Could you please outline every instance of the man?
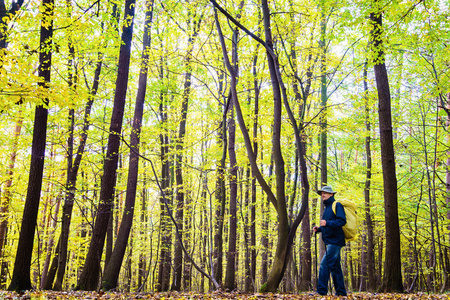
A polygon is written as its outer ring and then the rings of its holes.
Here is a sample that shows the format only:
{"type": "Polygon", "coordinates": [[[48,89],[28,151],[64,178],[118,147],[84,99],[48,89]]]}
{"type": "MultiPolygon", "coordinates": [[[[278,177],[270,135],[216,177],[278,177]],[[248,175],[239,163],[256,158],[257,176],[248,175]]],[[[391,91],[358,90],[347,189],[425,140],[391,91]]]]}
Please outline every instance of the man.
{"type": "Polygon", "coordinates": [[[321,221],[320,222],[320,227],[315,226],[312,230],[316,233],[321,231],[323,240],[327,249],[321,261],[317,289],[317,293],[321,295],[326,295],[328,290],[328,281],[331,273],[337,296],[347,296],[343,274],[340,263],[340,251],[343,246],[345,246],[345,236],[342,228],[346,223],[346,218],[344,209],[341,203],[337,202],[336,205],[336,213],[333,212],[332,206],[335,201],[334,196],[337,193],[329,186],[325,186],[316,192],[320,195],[325,206],[321,221]]]}

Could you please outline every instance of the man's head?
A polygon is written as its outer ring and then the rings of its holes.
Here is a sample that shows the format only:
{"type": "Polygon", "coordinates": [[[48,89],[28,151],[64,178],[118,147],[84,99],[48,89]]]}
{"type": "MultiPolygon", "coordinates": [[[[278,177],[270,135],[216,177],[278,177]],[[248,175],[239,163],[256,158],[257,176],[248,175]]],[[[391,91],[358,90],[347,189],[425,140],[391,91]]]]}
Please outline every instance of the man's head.
{"type": "Polygon", "coordinates": [[[329,199],[331,197],[338,192],[331,190],[333,189],[329,186],[323,186],[322,189],[318,190],[317,192],[321,197],[323,201],[325,201],[329,199]]]}

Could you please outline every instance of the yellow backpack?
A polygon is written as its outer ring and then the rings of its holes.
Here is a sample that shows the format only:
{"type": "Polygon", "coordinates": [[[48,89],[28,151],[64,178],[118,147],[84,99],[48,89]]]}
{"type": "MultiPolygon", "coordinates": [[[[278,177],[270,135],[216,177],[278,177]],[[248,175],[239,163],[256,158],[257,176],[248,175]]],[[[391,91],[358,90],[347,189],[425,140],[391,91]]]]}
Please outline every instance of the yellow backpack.
{"type": "Polygon", "coordinates": [[[352,241],[356,239],[357,235],[358,218],[357,217],[357,207],[355,203],[353,201],[343,199],[345,200],[335,200],[332,205],[332,209],[335,214],[336,214],[336,204],[337,202],[341,203],[344,208],[345,213],[346,217],[346,224],[342,227],[344,232],[346,242],[352,241]]]}

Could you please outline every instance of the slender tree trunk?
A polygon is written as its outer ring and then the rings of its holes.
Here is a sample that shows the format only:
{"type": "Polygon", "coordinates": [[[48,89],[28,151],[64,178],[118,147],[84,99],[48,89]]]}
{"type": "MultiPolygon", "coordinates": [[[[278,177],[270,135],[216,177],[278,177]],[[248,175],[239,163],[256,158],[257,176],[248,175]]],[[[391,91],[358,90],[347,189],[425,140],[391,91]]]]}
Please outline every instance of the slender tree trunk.
{"type": "MultiPolygon", "coordinates": [[[[320,71],[320,87],[321,107],[323,111],[320,117],[320,135],[319,139],[320,143],[320,162],[321,174],[319,188],[328,184],[327,161],[328,161],[327,148],[327,102],[328,98],[327,93],[327,68],[326,53],[327,49],[326,42],[326,38],[327,22],[324,10],[324,1],[321,1],[321,19],[320,23],[321,33],[321,38],[319,43],[320,51],[321,70],[320,71]]],[[[322,239],[319,239],[319,259],[320,261],[325,253],[325,245],[322,239]]],[[[322,216],[324,209],[324,205],[322,201],[320,201],[320,216],[322,216]]]]}
{"type": "MultiPolygon", "coordinates": [[[[230,183],[229,214],[230,214],[228,247],[226,271],[225,277],[224,288],[233,291],[236,287],[236,270],[237,246],[236,248],[237,240],[237,188],[237,168],[238,170],[235,148],[235,130],[236,132],[235,124],[234,109],[237,99],[237,95],[233,94],[231,99],[230,106],[231,110],[229,116],[228,124],[229,138],[228,148],[230,169],[229,173],[230,183]]],[[[231,78],[231,88],[234,92],[236,89],[238,74],[238,63],[237,54],[238,32],[236,28],[233,30],[232,45],[232,61],[233,65],[229,64],[228,68],[232,69],[231,78]]],[[[239,10],[241,10],[243,6],[242,0],[240,3],[239,10]]]]}
{"type": "MultiPolygon", "coordinates": [[[[252,177],[250,180],[250,172],[249,174],[250,188],[251,192],[250,213],[250,247],[249,276],[247,284],[249,291],[256,291],[256,262],[257,258],[256,247],[256,200],[257,195],[256,186],[256,179],[255,174],[251,173],[252,177]]],[[[260,92],[259,83],[257,77],[257,65],[259,44],[257,44],[256,51],[253,58],[252,65],[253,80],[254,90],[254,108],[253,115],[254,113],[253,126],[253,147],[256,158],[258,154],[258,125],[259,103],[259,96],[260,92]]],[[[248,167],[248,173],[251,169],[250,165],[248,167]]]]}
{"type": "Polygon", "coordinates": [[[251,207],[250,200],[250,189],[251,185],[250,172],[250,166],[247,166],[245,174],[245,179],[244,191],[241,192],[244,193],[244,202],[242,207],[241,205],[241,214],[244,214],[244,241],[245,247],[244,270],[244,292],[253,292],[252,276],[251,271],[251,260],[250,237],[249,239],[250,233],[250,205],[251,207]]]}
{"type": "MultiPolygon", "coordinates": [[[[194,22],[194,29],[193,35],[189,34],[187,54],[185,58],[185,75],[184,88],[181,107],[181,119],[179,125],[178,137],[176,141],[176,156],[175,167],[176,191],[176,200],[177,206],[176,215],[176,219],[182,239],[183,231],[183,217],[185,196],[183,180],[182,167],[184,144],[184,138],[186,130],[187,115],[190,95],[191,93],[191,88],[192,66],[191,67],[192,54],[195,38],[198,32],[197,22],[194,22]]],[[[174,260],[174,273],[172,286],[172,290],[181,291],[181,281],[183,268],[182,264],[183,260],[183,253],[180,241],[175,241],[174,260]]],[[[190,24],[191,20],[188,20],[188,25],[190,24]]]]}
{"type": "MultiPolygon", "coordinates": [[[[52,252],[53,251],[55,234],[57,224],[57,220],[59,212],[61,202],[61,198],[59,195],[56,200],[54,213],[53,216],[48,216],[54,221],[52,221],[50,226],[48,226],[47,233],[48,234],[47,251],[46,258],[44,263],[42,272],[41,276],[40,287],[42,289],[44,284],[45,284],[50,264],[52,252]]],[[[52,203],[49,204],[53,205],[52,203]]]]}
{"type": "MultiPolygon", "coordinates": [[[[321,180],[320,185],[323,186],[328,184],[327,175],[327,102],[328,98],[327,91],[327,70],[326,51],[327,53],[326,38],[327,22],[325,13],[324,13],[323,9],[325,8],[321,7],[321,19],[320,24],[321,32],[321,36],[319,44],[320,50],[320,60],[321,64],[320,79],[320,89],[321,107],[323,111],[321,115],[320,122],[320,126],[321,130],[320,135],[320,147],[321,159],[320,163],[321,167],[321,180]]],[[[321,214],[323,211],[323,204],[321,207],[321,214]]],[[[321,0],[321,5],[324,6],[323,2],[321,0]]]]}
{"type": "MultiPolygon", "coordinates": [[[[172,243],[171,236],[171,230],[172,228],[170,222],[169,217],[165,208],[164,195],[160,194],[160,223],[161,245],[159,257],[159,269],[156,290],[160,292],[169,290],[170,270],[170,255],[172,243]]],[[[160,99],[159,112],[162,131],[160,135],[162,172],[161,177],[161,185],[165,194],[171,194],[170,187],[171,178],[172,178],[170,171],[169,140],[169,130],[166,126],[168,118],[167,113],[168,108],[166,103],[165,96],[161,92],[160,99]]],[[[161,58],[160,75],[160,80],[164,79],[163,67],[163,58],[161,58]]],[[[169,202],[171,197],[167,197],[169,202]]]]}
{"type": "MultiPolygon", "coordinates": [[[[35,114],[29,178],[27,193],[21,228],[12,278],[8,289],[18,291],[31,289],[30,270],[35,231],[37,219],[43,174],[47,129],[48,108],[46,108],[49,102],[48,98],[44,98],[42,104],[37,106],[35,110],[35,114]]],[[[53,0],[43,0],[42,5],[42,14],[46,21],[41,21],[40,38],[39,68],[38,75],[42,80],[37,84],[47,91],[50,80],[52,56],[51,48],[53,33],[53,20],[54,4],[53,0]]]]}
{"type": "Polygon", "coordinates": [[[137,187],[139,164],[139,157],[140,135],[141,131],[144,107],[147,81],[148,59],[149,57],[148,50],[150,46],[150,34],[149,34],[153,13],[153,0],[147,0],[146,4],[144,30],[144,37],[142,55],[142,61],[139,79],[138,92],[137,92],[133,122],[133,127],[130,138],[130,147],[129,168],[127,182],[127,188],[125,204],[121,223],[114,248],[109,263],[106,265],[102,285],[102,289],[109,290],[117,287],[118,279],[130,234],[133,221],[135,203],[137,187]]]}
{"type": "Polygon", "coordinates": [[[379,121],[380,131],[381,153],[384,189],[386,250],[385,255],[385,263],[382,290],[386,292],[403,292],[401,267],[400,238],[400,234],[398,212],[398,205],[397,184],[393,138],[391,110],[391,98],[383,48],[381,3],[377,0],[374,2],[376,11],[370,14],[370,19],[373,25],[371,35],[371,39],[375,60],[374,69],[378,94],[379,121]]]}
{"type": "Polygon", "coordinates": [[[6,260],[5,261],[4,248],[7,245],[8,219],[9,206],[11,202],[12,198],[11,187],[13,182],[13,178],[15,166],[16,156],[17,158],[18,139],[20,135],[22,127],[23,117],[20,115],[15,125],[14,134],[14,138],[8,168],[7,175],[7,179],[5,185],[4,192],[2,200],[0,207],[0,258],[2,262],[2,268],[2,272],[0,278],[0,286],[2,289],[6,289],[7,275],[3,270],[6,270],[8,264],[6,260]]]}
{"type": "MultiPolygon", "coordinates": [[[[185,210],[184,227],[185,229],[183,242],[186,249],[188,249],[194,244],[191,239],[197,240],[195,238],[191,238],[192,221],[192,205],[190,199],[192,199],[188,196],[185,201],[185,207],[184,205],[185,210]]],[[[191,273],[192,267],[191,262],[187,256],[183,256],[184,263],[183,270],[182,278],[180,277],[180,281],[182,280],[182,287],[186,290],[190,290],[192,281],[191,278],[191,273]]],[[[181,240],[181,235],[178,240],[181,240]]]]}
{"type": "Polygon", "coordinates": [[[100,269],[100,263],[104,245],[106,232],[113,204],[115,180],[118,163],[118,156],[120,144],[120,140],[128,80],[129,67],[130,61],[131,43],[133,35],[133,27],[135,7],[135,0],[125,0],[125,13],[124,18],[131,21],[124,23],[122,35],[122,43],[120,49],[119,62],[114,103],[110,126],[107,152],[103,170],[104,170],[101,183],[100,199],[92,237],[82,272],[77,284],[77,289],[86,290],[95,290],[98,284],[100,269]]]}
{"type": "MultiPolygon", "coordinates": [[[[253,288],[254,292],[256,288],[256,264],[257,260],[256,241],[256,209],[257,199],[256,178],[252,172],[251,187],[251,192],[250,223],[250,238],[251,256],[250,254],[251,262],[251,277],[253,288]]],[[[257,79],[254,80],[255,94],[254,112],[253,133],[253,148],[255,152],[255,156],[259,155],[258,154],[258,137],[257,133],[258,129],[259,99],[259,89],[257,79]]],[[[256,61],[257,57],[255,54],[253,67],[254,71],[254,76],[256,79],[256,61]]]]}
{"type": "MultiPolygon", "coordinates": [[[[147,232],[149,231],[149,227],[147,224],[148,220],[146,212],[147,202],[147,174],[144,174],[142,191],[141,194],[141,204],[140,223],[146,225],[141,225],[140,231],[140,235],[143,240],[143,244],[146,245],[148,239],[147,236],[148,236],[147,232]]],[[[147,273],[148,275],[147,266],[147,256],[148,250],[145,248],[140,251],[139,258],[138,269],[139,267],[138,274],[138,293],[141,289],[145,290],[144,286],[147,282],[147,273]]],[[[146,169],[146,161],[144,161],[144,169],[146,169]]],[[[151,258],[148,263],[151,265],[151,258]]]]}
{"type": "Polygon", "coordinates": [[[367,242],[366,260],[368,281],[367,286],[368,291],[375,291],[376,287],[374,251],[374,239],[372,215],[371,214],[370,193],[372,173],[371,137],[370,108],[368,101],[367,70],[367,61],[364,67],[364,75],[363,73],[364,83],[365,114],[366,134],[365,140],[366,160],[366,174],[364,194],[365,202],[365,219],[367,242]]]}
{"type": "MultiPolygon", "coordinates": [[[[271,251],[269,240],[269,228],[270,220],[269,213],[270,215],[269,201],[265,201],[262,206],[263,215],[262,232],[261,245],[262,243],[263,251],[261,257],[261,284],[267,283],[268,276],[269,254],[271,251]]],[[[271,187],[272,183],[273,170],[274,166],[273,159],[271,158],[268,172],[269,180],[269,184],[271,187]]]]}
{"type": "Polygon", "coordinates": [[[236,250],[237,236],[237,218],[236,214],[237,206],[237,166],[235,148],[235,131],[234,110],[232,105],[230,115],[228,122],[229,139],[228,148],[230,168],[229,174],[230,180],[230,188],[229,211],[230,216],[229,227],[229,235],[228,244],[227,261],[224,288],[232,292],[236,287],[236,279],[235,275],[236,259],[237,254],[236,250]]]}
{"type": "MultiPolygon", "coordinates": [[[[446,169],[446,203],[448,208],[447,213],[447,219],[450,220],[450,147],[446,152],[447,154],[446,169]]],[[[447,145],[449,145],[450,143],[450,114],[449,116],[448,114],[446,123],[447,133],[447,145]]],[[[444,289],[448,289],[450,285],[448,274],[446,278],[446,281],[443,286],[444,289]]],[[[447,109],[450,110],[450,94],[448,94],[447,103],[447,109]]],[[[450,272],[450,267],[448,262],[447,265],[447,274],[450,272]]],[[[448,229],[450,229],[450,225],[449,224],[448,229]]],[[[449,234],[449,240],[450,238],[450,232],[449,234]]],[[[447,253],[447,248],[446,250],[446,255],[447,253]]],[[[448,257],[447,254],[446,257],[448,257]]]]}
{"type": "MultiPolygon", "coordinates": [[[[17,2],[13,1],[12,2],[9,10],[7,10],[4,0],[1,0],[0,3],[0,69],[4,68],[3,67],[3,59],[5,54],[6,54],[8,30],[9,23],[12,21],[17,14],[23,4],[24,0],[18,0],[17,2]]],[[[21,100],[18,101],[21,103],[21,100]]]]}
{"type": "MultiPolygon", "coordinates": [[[[227,103],[223,103],[223,109],[222,120],[219,127],[217,141],[222,149],[222,153],[221,158],[217,166],[216,185],[216,200],[218,204],[215,210],[216,221],[215,225],[214,244],[214,250],[213,254],[214,260],[213,275],[216,281],[220,285],[222,285],[223,271],[223,231],[225,208],[226,199],[225,176],[225,166],[227,151],[227,135],[226,137],[227,130],[226,125],[227,107],[227,103]]],[[[218,73],[219,81],[219,98],[222,97],[223,89],[223,79],[224,77],[222,72],[218,73]]]]}

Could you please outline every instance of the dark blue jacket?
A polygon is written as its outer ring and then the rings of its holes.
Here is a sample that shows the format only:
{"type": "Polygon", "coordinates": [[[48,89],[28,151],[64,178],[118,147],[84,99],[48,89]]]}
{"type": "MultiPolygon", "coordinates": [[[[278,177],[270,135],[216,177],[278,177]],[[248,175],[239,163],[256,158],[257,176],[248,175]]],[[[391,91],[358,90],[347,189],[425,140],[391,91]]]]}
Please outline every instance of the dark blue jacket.
{"type": "Polygon", "coordinates": [[[346,218],[344,209],[341,203],[336,203],[336,214],[333,212],[332,205],[335,200],[333,195],[328,200],[324,201],[325,208],[322,217],[323,220],[326,220],[326,227],[318,227],[318,232],[322,232],[322,239],[326,245],[331,244],[341,246],[345,246],[345,236],[342,228],[346,223],[346,218]]]}

